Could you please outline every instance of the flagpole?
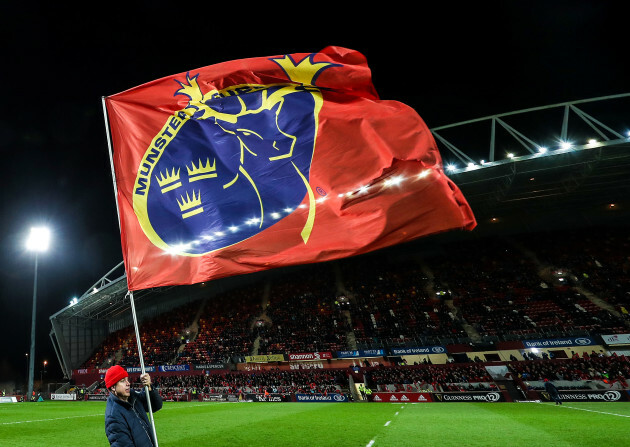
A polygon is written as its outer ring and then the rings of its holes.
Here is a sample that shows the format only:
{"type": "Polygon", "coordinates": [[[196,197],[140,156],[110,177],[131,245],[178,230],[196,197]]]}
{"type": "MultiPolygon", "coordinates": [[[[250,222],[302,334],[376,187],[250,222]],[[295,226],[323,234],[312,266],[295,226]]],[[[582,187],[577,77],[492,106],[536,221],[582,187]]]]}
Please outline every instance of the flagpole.
{"type": "MultiPolygon", "coordinates": [[[[128,291],[127,295],[129,296],[133,319],[137,343],[138,346],[139,360],[141,368],[141,374],[145,374],[145,368],[138,325],[136,315],[134,299],[132,291],[128,291]]],[[[151,403],[149,393],[149,389],[147,385],[145,385],[145,391],[149,412],[150,419],[153,430],[155,445],[155,447],[158,447],[157,432],[156,434],[155,425],[151,403]]]]}
{"type": "MultiPolygon", "coordinates": [[[[102,96],[102,103],[104,120],[108,146],[108,152],[110,163],[113,185],[117,215],[119,227],[119,231],[121,231],[120,213],[118,208],[116,179],[113,161],[113,154],[111,137],[107,111],[106,107],[105,96],[102,96]]],[[[137,343],[141,370],[141,374],[145,374],[145,368],[137,319],[134,299],[132,291],[128,290],[127,294],[129,297],[137,343]]],[[[153,429],[153,434],[155,447],[158,447],[158,442],[157,435],[149,393],[149,388],[145,385],[145,392],[151,424],[153,429]]]]}

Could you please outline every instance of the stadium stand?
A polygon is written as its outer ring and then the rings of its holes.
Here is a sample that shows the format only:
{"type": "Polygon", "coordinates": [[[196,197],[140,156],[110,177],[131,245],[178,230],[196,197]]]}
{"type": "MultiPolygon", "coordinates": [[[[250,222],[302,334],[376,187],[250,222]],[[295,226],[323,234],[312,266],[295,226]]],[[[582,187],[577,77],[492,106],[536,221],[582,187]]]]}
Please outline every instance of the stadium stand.
{"type": "MultiPolygon", "coordinates": [[[[628,330],[628,278],[627,242],[620,231],[607,236],[605,247],[592,254],[576,241],[589,241],[583,233],[565,234],[561,244],[573,247],[566,252],[549,248],[557,235],[519,241],[520,250],[507,240],[489,240],[441,247],[442,253],[419,262],[374,263],[374,256],[344,260],[337,274],[329,264],[312,266],[294,273],[290,277],[233,291],[210,300],[198,301],[141,323],[142,342],[149,363],[229,362],[244,355],[426,345],[441,342],[468,342],[475,337],[496,341],[518,337],[533,338],[551,335],[621,333],[628,330]]],[[[133,331],[128,327],[111,334],[84,364],[85,368],[101,367],[113,362],[131,366],[139,364],[133,331]]]]}
{"type": "MultiPolygon", "coordinates": [[[[544,350],[537,354],[521,345],[512,349],[509,363],[506,355],[490,363],[476,355],[476,351],[498,351],[511,343],[557,337],[580,336],[599,341],[601,335],[630,333],[630,298],[628,239],[625,229],[590,229],[435,244],[421,258],[416,252],[384,256],[376,254],[307,266],[208,298],[196,300],[141,322],[140,329],[146,365],[201,365],[194,370],[155,375],[155,382],[165,397],[173,400],[205,398],[211,394],[311,393],[353,396],[352,383],[366,383],[377,392],[394,393],[488,392],[506,388],[503,380],[512,381],[525,399],[533,398],[531,392],[543,392],[543,379],[555,380],[562,390],[602,390],[628,388],[630,363],[627,357],[585,347],[562,358],[563,351],[544,350]],[[342,368],[329,363],[305,370],[295,361],[291,367],[245,367],[245,356],[287,356],[297,353],[329,352],[328,363],[339,353],[370,349],[379,350],[374,359],[349,360],[342,368]],[[392,348],[444,345],[448,350],[437,365],[428,356],[415,358],[413,366],[399,356],[387,357],[386,352],[392,348]],[[488,365],[507,367],[508,376],[498,379],[489,374],[488,365]]],[[[131,326],[112,332],[83,364],[84,369],[105,368],[115,363],[130,367],[138,367],[137,347],[131,326]]],[[[104,389],[91,387],[90,394],[106,393],[104,389]]]]}

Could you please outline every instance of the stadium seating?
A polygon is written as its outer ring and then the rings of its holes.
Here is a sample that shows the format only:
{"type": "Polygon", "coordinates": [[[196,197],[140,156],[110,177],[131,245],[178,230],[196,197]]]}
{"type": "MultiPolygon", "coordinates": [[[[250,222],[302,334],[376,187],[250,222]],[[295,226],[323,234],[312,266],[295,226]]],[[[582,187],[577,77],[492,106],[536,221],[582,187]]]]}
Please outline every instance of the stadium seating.
{"type": "MultiPolygon", "coordinates": [[[[146,364],[226,363],[242,361],[244,355],[328,351],[460,343],[469,344],[471,340],[491,342],[570,335],[591,335],[629,332],[630,278],[629,241],[625,229],[593,229],[437,244],[430,252],[389,258],[379,253],[293,269],[286,274],[204,300],[193,302],[140,324],[146,364]]],[[[133,329],[129,327],[109,335],[84,364],[85,368],[105,367],[113,363],[138,366],[137,349],[133,329]]]]}

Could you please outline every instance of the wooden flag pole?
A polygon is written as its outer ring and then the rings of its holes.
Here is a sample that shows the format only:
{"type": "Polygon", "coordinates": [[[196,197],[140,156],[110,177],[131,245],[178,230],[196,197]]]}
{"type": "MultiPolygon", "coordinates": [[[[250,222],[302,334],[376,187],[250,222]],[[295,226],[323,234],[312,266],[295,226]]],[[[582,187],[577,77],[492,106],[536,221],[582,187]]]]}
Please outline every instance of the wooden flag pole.
{"type": "MultiPolygon", "coordinates": [[[[120,215],[117,199],[117,189],[115,173],[113,161],[113,154],[111,137],[107,112],[105,98],[103,95],[102,102],[103,112],[106,132],[108,147],[108,151],[111,169],[116,208],[119,226],[119,231],[121,230],[120,215]]],[[[127,295],[129,297],[136,337],[140,364],[141,368],[141,374],[145,374],[145,368],[139,331],[134,301],[133,292],[128,290],[127,295]]],[[[158,447],[157,433],[155,427],[155,423],[150,399],[148,386],[145,386],[145,391],[148,407],[150,420],[153,430],[154,446],[158,447]]]]}

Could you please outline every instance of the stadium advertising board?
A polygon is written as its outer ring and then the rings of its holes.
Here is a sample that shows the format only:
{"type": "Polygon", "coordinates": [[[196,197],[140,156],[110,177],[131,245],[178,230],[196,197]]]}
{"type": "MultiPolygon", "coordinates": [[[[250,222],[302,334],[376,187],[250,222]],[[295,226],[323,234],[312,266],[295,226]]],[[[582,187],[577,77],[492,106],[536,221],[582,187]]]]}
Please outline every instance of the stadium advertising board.
{"type": "Polygon", "coordinates": [[[428,346],[407,348],[390,348],[390,355],[407,355],[430,354],[444,354],[448,352],[445,346],[437,345],[432,346],[428,346]]]}
{"type": "MultiPolygon", "coordinates": [[[[125,367],[126,371],[131,374],[139,374],[143,371],[140,366],[135,366],[133,367],[125,367]]],[[[83,374],[92,374],[95,370],[85,369],[77,369],[79,370],[74,370],[74,374],[82,375],[83,374]]],[[[145,372],[150,373],[156,372],[156,366],[152,365],[145,365],[145,372]]],[[[96,370],[99,374],[106,374],[108,368],[100,368],[96,370]]],[[[161,368],[159,371],[163,371],[161,368]]]]}
{"type": "Polygon", "coordinates": [[[448,393],[433,393],[434,402],[505,402],[506,400],[502,392],[450,392],[448,393]]]}
{"type": "Polygon", "coordinates": [[[192,365],[192,369],[195,370],[211,370],[224,369],[228,369],[226,365],[223,363],[214,363],[210,364],[198,364],[192,365]]]}
{"type": "Polygon", "coordinates": [[[408,393],[397,393],[381,392],[377,392],[372,394],[371,400],[374,402],[396,403],[403,402],[419,403],[418,402],[424,403],[433,402],[433,399],[430,393],[416,393],[412,392],[408,393]]]}
{"type": "Polygon", "coordinates": [[[333,357],[331,352],[308,352],[306,353],[289,353],[288,356],[289,361],[296,361],[313,360],[332,359],[333,357]]]}
{"type": "MultiPolygon", "coordinates": [[[[142,373],[142,368],[139,366],[135,367],[125,367],[126,371],[131,374],[138,374],[142,373]]],[[[151,372],[155,372],[156,370],[155,366],[145,366],[145,372],[149,373],[151,372]]],[[[163,371],[165,370],[161,370],[159,371],[163,371]]]]}
{"type": "Polygon", "coordinates": [[[303,362],[289,363],[289,366],[291,370],[312,369],[324,369],[324,363],[315,361],[310,361],[312,362],[305,363],[303,362]]]}
{"type": "Polygon", "coordinates": [[[589,337],[568,337],[564,338],[550,339],[528,340],[521,340],[525,348],[547,348],[569,346],[582,346],[597,345],[598,343],[593,338],[589,337]]]}
{"type": "Polygon", "coordinates": [[[380,357],[385,356],[385,351],[382,349],[373,349],[369,350],[354,350],[336,351],[336,358],[348,358],[369,357],[380,357]]]}
{"type": "Polygon", "coordinates": [[[601,336],[604,342],[605,343],[609,345],[624,344],[630,344],[630,334],[612,334],[610,335],[603,335],[601,336]]]}
{"type": "Polygon", "coordinates": [[[320,393],[312,394],[303,394],[299,393],[295,395],[297,402],[348,402],[347,396],[341,394],[335,393],[325,395],[320,393]]]}
{"type": "Polygon", "coordinates": [[[226,394],[203,394],[201,400],[205,402],[225,402],[229,399],[227,399],[228,395],[226,394]]]}
{"type": "MultiPolygon", "coordinates": [[[[568,402],[628,402],[628,394],[624,391],[613,390],[603,391],[580,390],[572,391],[559,391],[560,400],[568,402]]],[[[541,391],[539,392],[542,402],[551,402],[553,401],[547,392],[541,391]]]]}
{"type": "Polygon", "coordinates": [[[186,364],[184,365],[160,365],[157,369],[161,372],[169,372],[176,371],[174,372],[185,371],[190,371],[190,365],[186,364]]]}
{"type": "Polygon", "coordinates": [[[17,403],[17,400],[15,396],[0,396],[0,403],[17,403]]]}
{"type": "Polygon", "coordinates": [[[259,402],[292,402],[291,395],[285,394],[270,394],[266,396],[262,394],[246,394],[244,398],[248,401],[259,402]]]}
{"type": "Polygon", "coordinates": [[[50,398],[52,400],[58,400],[71,401],[76,400],[76,394],[69,394],[51,393],[50,398]]]}
{"type": "Polygon", "coordinates": [[[261,355],[245,356],[245,361],[248,363],[260,363],[277,362],[281,362],[286,360],[284,354],[271,354],[269,355],[261,355]]]}

